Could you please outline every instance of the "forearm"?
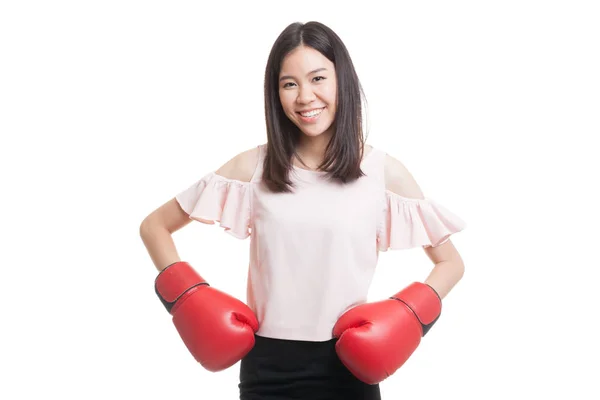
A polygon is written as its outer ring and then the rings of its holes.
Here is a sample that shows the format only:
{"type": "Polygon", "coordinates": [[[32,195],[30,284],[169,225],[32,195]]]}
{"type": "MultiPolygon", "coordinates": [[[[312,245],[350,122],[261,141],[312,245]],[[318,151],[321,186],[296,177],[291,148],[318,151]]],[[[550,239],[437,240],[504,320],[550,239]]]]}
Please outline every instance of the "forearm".
{"type": "Polygon", "coordinates": [[[451,261],[443,261],[436,264],[425,281],[425,283],[431,286],[438,294],[442,299],[447,296],[454,286],[462,279],[464,272],[464,264],[460,261],[449,260],[451,261]]]}
{"type": "Polygon", "coordinates": [[[153,263],[158,271],[162,271],[166,267],[174,262],[181,261],[171,234],[167,229],[158,224],[154,224],[151,222],[144,222],[140,228],[140,235],[143,242],[153,263]]]}

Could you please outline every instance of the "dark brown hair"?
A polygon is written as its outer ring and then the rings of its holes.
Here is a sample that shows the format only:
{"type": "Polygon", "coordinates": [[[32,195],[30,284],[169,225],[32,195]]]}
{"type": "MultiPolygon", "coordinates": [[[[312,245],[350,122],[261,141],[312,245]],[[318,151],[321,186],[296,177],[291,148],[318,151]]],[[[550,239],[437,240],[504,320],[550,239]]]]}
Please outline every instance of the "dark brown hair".
{"type": "Polygon", "coordinates": [[[292,167],[292,158],[296,153],[296,146],[302,133],[299,129],[284,113],[279,97],[279,76],[283,59],[293,50],[302,45],[316,49],[334,64],[337,78],[337,110],[333,123],[335,131],[326,149],[324,162],[319,169],[326,172],[329,177],[344,183],[353,181],[364,175],[360,167],[364,149],[362,110],[363,91],[347,48],[335,32],[321,23],[312,21],[305,23],[293,23],[286,27],[275,41],[267,61],[264,83],[265,116],[268,141],[266,154],[263,167],[263,180],[270,190],[277,192],[290,192],[293,185],[288,175],[292,167]]]}

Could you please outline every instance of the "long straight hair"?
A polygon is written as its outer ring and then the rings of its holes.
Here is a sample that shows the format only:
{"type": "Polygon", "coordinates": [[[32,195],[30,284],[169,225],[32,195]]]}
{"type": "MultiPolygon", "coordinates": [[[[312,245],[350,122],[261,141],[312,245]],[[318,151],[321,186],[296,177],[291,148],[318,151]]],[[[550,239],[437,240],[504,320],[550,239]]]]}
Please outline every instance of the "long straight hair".
{"type": "Polygon", "coordinates": [[[292,168],[292,158],[297,155],[296,148],[302,132],[285,114],[279,98],[279,76],[283,59],[292,51],[302,45],[316,49],[334,64],[337,78],[337,109],[333,123],[335,131],[325,150],[325,159],[318,169],[326,172],[330,178],[345,183],[353,181],[364,175],[361,166],[365,141],[363,133],[362,102],[365,96],[347,48],[335,32],[321,23],[312,21],[305,23],[292,23],[283,30],[272,47],[266,66],[264,85],[265,117],[268,141],[262,176],[264,182],[272,192],[292,192],[293,183],[289,178],[289,173],[292,168]]]}

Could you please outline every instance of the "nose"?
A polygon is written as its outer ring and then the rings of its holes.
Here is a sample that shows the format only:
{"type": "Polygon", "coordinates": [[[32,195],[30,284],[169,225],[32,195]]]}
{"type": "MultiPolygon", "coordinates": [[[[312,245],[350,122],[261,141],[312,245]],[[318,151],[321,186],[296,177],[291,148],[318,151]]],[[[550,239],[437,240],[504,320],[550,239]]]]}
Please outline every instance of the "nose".
{"type": "Polygon", "coordinates": [[[300,87],[298,92],[297,101],[300,104],[308,104],[315,100],[316,97],[312,89],[309,85],[304,85],[300,87]]]}

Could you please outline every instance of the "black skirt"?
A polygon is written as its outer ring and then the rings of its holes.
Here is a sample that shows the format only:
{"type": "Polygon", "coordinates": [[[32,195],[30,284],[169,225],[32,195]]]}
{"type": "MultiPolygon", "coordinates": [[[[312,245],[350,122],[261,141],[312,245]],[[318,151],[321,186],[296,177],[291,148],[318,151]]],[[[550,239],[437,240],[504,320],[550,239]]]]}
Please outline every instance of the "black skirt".
{"type": "Polygon", "coordinates": [[[322,342],[298,341],[275,339],[256,336],[256,344],[246,357],[241,360],[240,365],[239,386],[240,400],[334,400],[338,399],[351,400],[381,400],[379,385],[369,385],[357,379],[340,361],[335,350],[336,339],[322,342]]]}

